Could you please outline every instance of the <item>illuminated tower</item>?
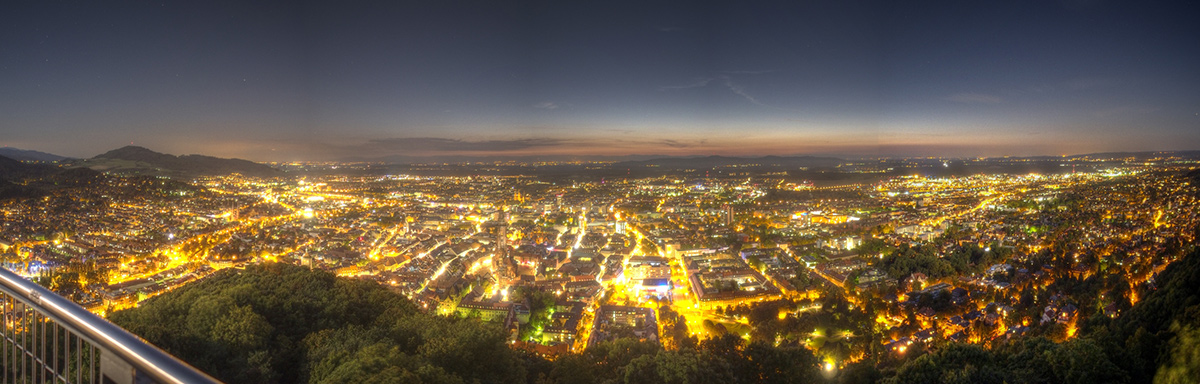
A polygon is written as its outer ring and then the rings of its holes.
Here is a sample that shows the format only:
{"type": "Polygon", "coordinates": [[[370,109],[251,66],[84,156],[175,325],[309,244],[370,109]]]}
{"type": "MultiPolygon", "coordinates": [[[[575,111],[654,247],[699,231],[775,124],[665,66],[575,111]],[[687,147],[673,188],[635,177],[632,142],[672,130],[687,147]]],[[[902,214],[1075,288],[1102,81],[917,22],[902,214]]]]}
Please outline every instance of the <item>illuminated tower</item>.
{"type": "Polygon", "coordinates": [[[497,246],[496,253],[498,255],[502,255],[505,253],[507,246],[507,238],[508,216],[507,210],[502,208],[499,219],[500,225],[498,229],[496,242],[497,246]]]}
{"type": "Polygon", "coordinates": [[[510,260],[507,250],[507,230],[509,217],[508,216],[507,208],[502,208],[500,214],[500,225],[496,233],[495,247],[492,258],[493,270],[496,271],[497,280],[504,279],[512,279],[516,277],[516,267],[510,260]]]}
{"type": "Polygon", "coordinates": [[[723,208],[722,219],[724,226],[732,226],[733,222],[734,211],[732,206],[728,204],[724,204],[722,208],[723,208]]]}

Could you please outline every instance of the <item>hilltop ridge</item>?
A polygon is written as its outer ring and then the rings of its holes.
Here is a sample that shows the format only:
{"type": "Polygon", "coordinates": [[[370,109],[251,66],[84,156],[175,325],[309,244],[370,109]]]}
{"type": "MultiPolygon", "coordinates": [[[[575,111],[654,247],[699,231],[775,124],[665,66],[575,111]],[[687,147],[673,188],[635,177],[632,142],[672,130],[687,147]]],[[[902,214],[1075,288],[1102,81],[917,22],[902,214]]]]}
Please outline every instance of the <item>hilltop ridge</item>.
{"type": "Polygon", "coordinates": [[[237,173],[248,176],[263,177],[279,176],[283,172],[272,167],[247,160],[222,158],[195,154],[178,156],[161,153],[139,146],[124,146],[82,161],[75,165],[100,171],[129,174],[177,177],[188,177],[222,175],[237,173]]]}
{"type": "Polygon", "coordinates": [[[20,161],[29,161],[52,162],[70,159],[67,157],[58,155],[34,150],[29,150],[10,147],[0,147],[0,156],[8,157],[8,158],[20,161]]]}

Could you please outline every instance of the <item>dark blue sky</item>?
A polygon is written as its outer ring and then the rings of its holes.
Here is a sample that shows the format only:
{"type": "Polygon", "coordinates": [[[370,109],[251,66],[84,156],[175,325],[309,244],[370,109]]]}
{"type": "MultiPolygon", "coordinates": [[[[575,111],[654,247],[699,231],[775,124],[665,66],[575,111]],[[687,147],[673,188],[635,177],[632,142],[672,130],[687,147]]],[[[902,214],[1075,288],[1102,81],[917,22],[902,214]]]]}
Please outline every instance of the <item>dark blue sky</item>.
{"type": "Polygon", "coordinates": [[[403,1],[380,4],[338,2],[261,4],[202,2],[196,4],[39,1],[0,7],[0,144],[84,157],[132,143],[171,153],[200,153],[263,160],[327,159],[408,154],[729,154],[946,155],[950,156],[1051,155],[1109,151],[1200,149],[1200,12],[1188,2],[1048,1],[727,2],[710,4],[653,2],[503,2],[403,1]]]}

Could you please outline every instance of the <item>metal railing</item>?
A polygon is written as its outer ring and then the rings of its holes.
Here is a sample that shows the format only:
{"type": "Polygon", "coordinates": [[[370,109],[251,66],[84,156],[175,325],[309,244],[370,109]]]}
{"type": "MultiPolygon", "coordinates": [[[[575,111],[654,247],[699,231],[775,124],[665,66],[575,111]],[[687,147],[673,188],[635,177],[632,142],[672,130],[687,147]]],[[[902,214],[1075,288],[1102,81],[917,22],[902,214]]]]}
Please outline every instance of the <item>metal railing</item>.
{"type": "Polygon", "coordinates": [[[215,379],[142,340],[134,335],[56,294],[5,269],[0,267],[0,309],[3,325],[0,330],[0,383],[45,383],[132,384],[155,383],[219,383],[215,379]]]}

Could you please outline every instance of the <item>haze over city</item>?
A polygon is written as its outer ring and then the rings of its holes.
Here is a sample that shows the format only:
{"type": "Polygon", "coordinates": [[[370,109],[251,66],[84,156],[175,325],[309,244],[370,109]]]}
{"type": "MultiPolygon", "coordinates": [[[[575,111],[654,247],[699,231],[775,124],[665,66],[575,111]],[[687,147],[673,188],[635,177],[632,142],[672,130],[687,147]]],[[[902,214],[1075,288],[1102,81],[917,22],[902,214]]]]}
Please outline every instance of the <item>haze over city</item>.
{"type": "Polygon", "coordinates": [[[369,159],[397,155],[672,155],[1015,156],[1200,149],[1200,50],[1194,5],[1179,1],[1149,7],[1133,1],[1025,1],[986,3],[938,2],[772,2],[751,4],[520,2],[371,4],[355,2],[73,4],[38,2],[7,6],[0,19],[0,145],[84,158],[130,143],[176,154],[198,153],[263,161],[369,159]]]}
{"type": "Polygon", "coordinates": [[[1140,2],[1109,0],[995,1],[386,1],[213,1],[199,2],[36,1],[0,5],[0,383],[383,383],[706,384],[1195,383],[1200,376],[1200,14],[1194,2],[1140,2]]]}

